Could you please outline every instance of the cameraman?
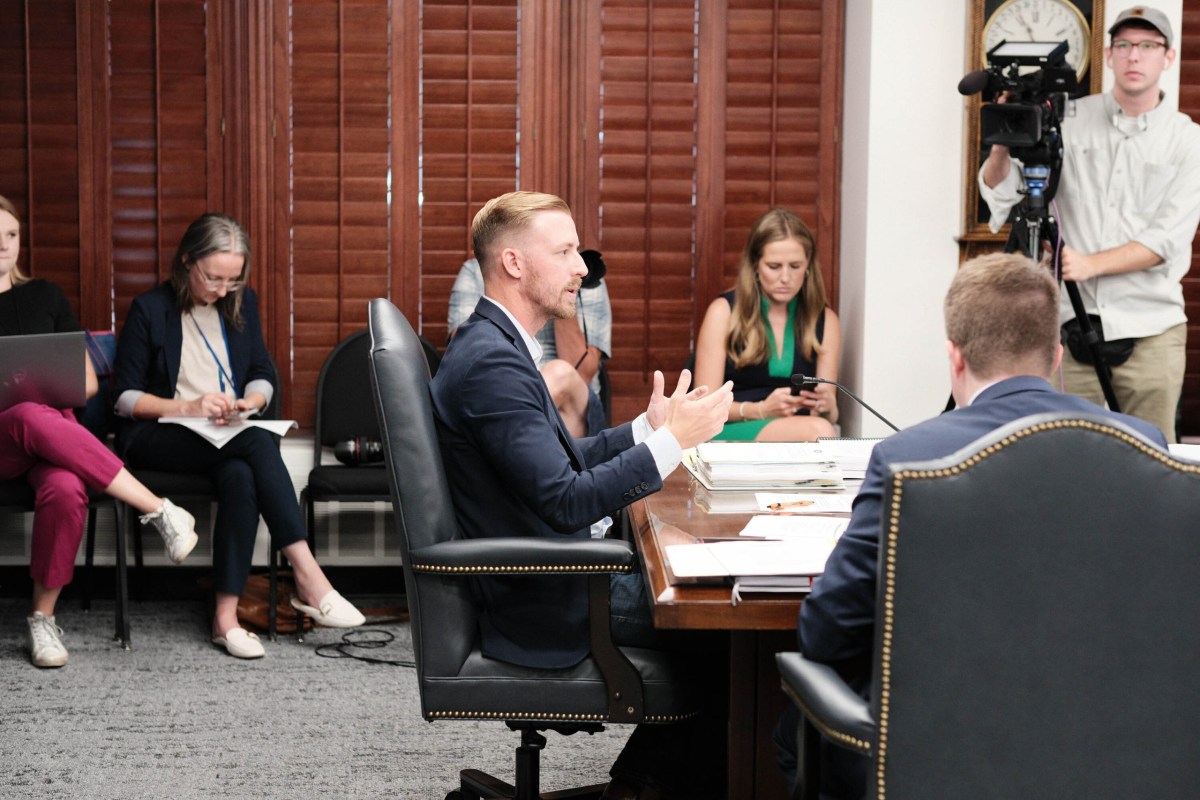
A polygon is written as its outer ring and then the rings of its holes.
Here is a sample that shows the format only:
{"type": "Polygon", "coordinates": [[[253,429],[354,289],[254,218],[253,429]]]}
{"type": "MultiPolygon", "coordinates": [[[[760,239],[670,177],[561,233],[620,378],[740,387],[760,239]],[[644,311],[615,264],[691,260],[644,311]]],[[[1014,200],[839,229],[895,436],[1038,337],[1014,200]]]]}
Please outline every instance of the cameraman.
{"type": "MultiPolygon", "coordinates": [[[[1140,5],[1121,12],[1111,28],[1105,61],[1114,72],[1115,85],[1111,92],[1075,100],[1075,114],[1063,121],[1064,164],[1054,205],[1062,240],[1061,277],[1077,283],[1087,313],[1106,341],[1127,340],[1133,351],[1126,360],[1110,357],[1113,388],[1121,410],[1157,425],[1171,441],[1175,441],[1175,417],[1185,372],[1186,319],[1181,281],[1190,268],[1193,237],[1200,221],[1200,128],[1187,116],[1163,107],[1160,76],[1176,59],[1170,23],[1161,11],[1140,5]]],[[[991,211],[990,229],[998,231],[1022,197],[1021,163],[1010,158],[1007,147],[993,146],[979,173],[980,192],[991,211]]],[[[1066,390],[1103,406],[1105,399],[1085,345],[1063,357],[1062,371],[1066,390]]],[[[1065,292],[1059,305],[1065,338],[1075,316],[1065,292]]]]}

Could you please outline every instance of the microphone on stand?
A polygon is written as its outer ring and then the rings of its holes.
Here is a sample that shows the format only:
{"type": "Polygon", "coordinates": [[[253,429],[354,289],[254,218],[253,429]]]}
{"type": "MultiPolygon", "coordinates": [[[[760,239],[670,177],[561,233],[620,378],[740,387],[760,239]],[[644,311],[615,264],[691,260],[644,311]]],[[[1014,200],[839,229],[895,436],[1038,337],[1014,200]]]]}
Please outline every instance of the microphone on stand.
{"type": "Polygon", "coordinates": [[[893,424],[859,397],[836,381],[800,374],[793,374],[790,379],[794,387],[801,387],[805,384],[827,384],[832,385],[846,394],[888,426],[894,431],[899,431],[898,427],[893,424]]]}

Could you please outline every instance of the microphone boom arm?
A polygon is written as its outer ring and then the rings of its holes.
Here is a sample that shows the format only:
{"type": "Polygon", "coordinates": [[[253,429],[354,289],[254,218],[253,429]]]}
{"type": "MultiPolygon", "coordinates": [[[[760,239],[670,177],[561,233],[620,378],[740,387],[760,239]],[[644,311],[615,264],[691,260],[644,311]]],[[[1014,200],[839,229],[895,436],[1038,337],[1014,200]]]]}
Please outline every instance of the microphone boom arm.
{"type": "Polygon", "coordinates": [[[883,422],[895,432],[901,430],[896,426],[856,395],[838,382],[818,377],[808,376],[801,374],[795,374],[791,376],[791,383],[797,387],[811,383],[832,385],[849,396],[883,422]]]}

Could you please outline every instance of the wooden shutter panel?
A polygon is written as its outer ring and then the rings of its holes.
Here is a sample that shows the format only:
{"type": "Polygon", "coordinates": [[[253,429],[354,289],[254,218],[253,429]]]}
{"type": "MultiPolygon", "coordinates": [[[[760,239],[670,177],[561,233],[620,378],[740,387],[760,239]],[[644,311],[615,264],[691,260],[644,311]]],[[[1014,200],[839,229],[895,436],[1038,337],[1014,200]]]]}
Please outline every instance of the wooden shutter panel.
{"type": "Polygon", "coordinates": [[[292,2],[292,46],[290,55],[292,215],[291,262],[294,313],[292,415],[307,425],[314,419],[316,382],[322,362],[340,339],[365,326],[368,300],[389,293],[390,267],[389,169],[402,167],[390,164],[389,109],[391,22],[387,0],[360,0],[356,2],[292,2]]]}
{"type": "MultiPolygon", "coordinates": [[[[829,204],[834,198],[820,198],[822,73],[821,64],[823,34],[820,0],[730,0],[728,18],[726,146],[725,163],[724,285],[732,287],[741,253],[752,222],[768,208],[784,205],[801,217],[816,234],[822,256],[831,253],[830,231],[819,231],[818,199],[829,204]]],[[[822,263],[827,286],[831,286],[833,263],[822,263]]],[[[825,102],[839,102],[840,98],[824,97],[825,102]]]]}
{"type": "Polygon", "coordinates": [[[222,211],[216,189],[210,206],[210,104],[214,102],[209,79],[206,46],[208,18],[204,0],[162,0],[158,1],[110,3],[111,27],[119,34],[111,36],[111,132],[113,277],[117,319],[122,322],[134,297],[156,285],[169,274],[169,262],[188,224],[205,211],[222,211]]]}
{"type": "Polygon", "coordinates": [[[629,419],[646,384],[645,375],[656,368],[673,375],[682,367],[690,352],[694,303],[693,244],[695,234],[697,62],[697,4],[686,0],[656,0],[651,3],[604,1],[601,16],[600,171],[599,175],[600,241],[595,243],[603,253],[608,269],[606,280],[613,308],[613,357],[610,365],[615,394],[629,396],[631,405],[614,414],[616,419],[629,419]]]}
{"type": "Polygon", "coordinates": [[[448,301],[451,287],[463,261],[471,256],[470,225],[475,213],[488,199],[518,188],[518,3],[514,0],[491,3],[460,0],[423,3],[421,135],[421,332],[440,348],[446,343],[448,301]]]}
{"type": "MultiPolygon", "coordinates": [[[[1182,412],[1181,433],[1188,435],[1200,435],[1200,353],[1195,343],[1200,340],[1200,273],[1196,272],[1200,260],[1200,234],[1193,241],[1192,269],[1182,282],[1189,325],[1189,346],[1182,398],[1182,412]]],[[[1200,60],[1195,57],[1200,51],[1200,2],[1187,0],[1184,4],[1181,28],[1177,50],[1185,56],[1176,62],[1180,71],[1180,87],[1179,110],[1200,122],[1200,60]]]]}
{"type": "Polygon", "coordinates": [[[79,152],[75,3],[69,2],[9,2],[0,9],[0,29],[12,34],[0,51],[0,105],[5,109],[0,122],[0,144],[5,154],[6,179],[3,191],[23,211],[21,264],[27,275],[52,281],[62,289],[78,315],[80,311],[79,218],[78,176],[79,152]]]}
{"type": "Polygon", "coordinates": [[[613,378],[615,419],[629,419],[644,408],[650,370],[677,373],[690,355],[698,322],[716,294],[732,285],[738,259],[752,220],[773,205],[786,205],[801,215],[815,232],[831,305],[836,306],[839,156],[836,133],[840,118],[842,4],[807,0],[600,0],[601,61],[596,116],[600,121],[599,167],[600,247],[604,252],[614,312],[613,355],[608,367],[613,378]]]}

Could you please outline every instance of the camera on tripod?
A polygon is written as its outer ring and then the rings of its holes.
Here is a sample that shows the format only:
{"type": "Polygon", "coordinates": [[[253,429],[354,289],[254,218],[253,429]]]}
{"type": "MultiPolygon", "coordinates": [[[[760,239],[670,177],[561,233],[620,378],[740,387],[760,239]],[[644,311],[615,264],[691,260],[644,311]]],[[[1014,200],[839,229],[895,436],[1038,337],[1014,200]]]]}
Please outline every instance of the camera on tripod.
{"type": "Polygon", "coordinates": [[[967,96],[982,91],[990,99],[1005,91],[1009,96],[1007,102],[985,104],[980,111],[980,141],[983,146],[1001,145],[1009,148],[1012,155],[1028,164],[1057,165],[1061,158],[1061,139],[1059,127],[1065,114],[1069,96],[1077,90],[1076,71],[1065,61],[1069,46],[1067,42],[1011,42],[1004,40],[987,53],[988,69],[970,73],[959,84],[959,92],[967,96]]]}

